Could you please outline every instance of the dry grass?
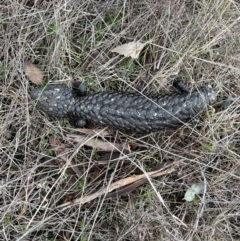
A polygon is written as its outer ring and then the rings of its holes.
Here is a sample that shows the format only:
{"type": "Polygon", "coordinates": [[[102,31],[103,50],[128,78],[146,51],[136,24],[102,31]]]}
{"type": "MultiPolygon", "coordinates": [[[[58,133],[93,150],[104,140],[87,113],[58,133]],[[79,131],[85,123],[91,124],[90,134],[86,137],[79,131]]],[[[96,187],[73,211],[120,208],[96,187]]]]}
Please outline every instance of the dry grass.
{"type": "Polygon", "coordinates": [[[87,1],[3,0],[0,4],[0,82],[0,107],[0,178],[0,240],[185,240],[240,240],[240,111],[239,107],[240,81],[240,5],[239,1],[223,0],[195,1],[186,0],[120,1],[87,1]],[[172,80],[177,77],[184,79],[189,88],[196,88],[210,83],[218,93],[218,103],[206,113],[203,122],[197,128],[184,126],[178,130],[139,136],[116,133],[112,139],[120,143],[138,142],[144,146],[123,157],[119,161],[104,165],[96,165],[95,162],[101,153],[97,150],[70,142],[66,137],[68,132],[73,132],[66,121],[52,121],[34,108],[27,93],[36,86],[28,81],[23,70],[23,60],[30,60],[44,71],[46,82],[64,82],[68,84],[75,80],[79,80],[89,85],[89,91],[108,89],[129,90],[138,90],[144,93],[150,92],[171,91],[172,80]],[[73,205],[63,208],[56,207],[65,202],[93,193],[119,179],[148,171],[158,163],[168,161],[179,162],[176,172],[152,180],[132,192],[110,200],[100,198],[82,205],[73,205]],[[151,41],[137,61],[108,52],[115,46],[134,40],[151,41]],[[194,183],[203,183],[206,190],[191,202],[183,201],[184,192],[194,183]],[[48,139],[53,135],[67,145],[68,153],[55,155],[48,139]],[[239,97],[227,110],[220,110],[216,108],[222,101],[239,97]],[[77,171],[72,173],[71,165],[76,165],[77,171]]]}

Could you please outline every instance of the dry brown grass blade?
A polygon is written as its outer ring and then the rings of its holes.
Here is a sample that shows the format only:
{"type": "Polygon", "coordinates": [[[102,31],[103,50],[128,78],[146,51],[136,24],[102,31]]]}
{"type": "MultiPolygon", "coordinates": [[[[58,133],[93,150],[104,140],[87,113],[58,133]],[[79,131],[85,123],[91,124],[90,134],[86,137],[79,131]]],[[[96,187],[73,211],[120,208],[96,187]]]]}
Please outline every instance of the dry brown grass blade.
{"type": "Polygon", "coordinates": [[[70,201],[58,206],[58,208],[67,207],[65,206],[74,205],[81,205],[85,203],[89,202],[95,199],[113,191],[116,189],[126,186],[130,184],[138,181],[144,178],[145,180],[147,174],[148,176],[148,178],[153,178],[164,175],[169,174],[175,171],[175,167],[173,165],[165,170],[162,171],[160,170],[149,172],[145,174],[138,175],[125,178],[115,182],[99,191],[93,194],[84,196],[80,198],[70,201]]]}
{"type": "Polygon", "coordinates": [[[43,79],[44,75],[42,71],[35,65],[33,64],[29,61],[25,61],[24,63],[24,67],[25,73],[29,80],[35,84],[38,85],[42,85],[43,83],[43,79]]]}
{"type": "Polygon", "coordinates": [[[81,133],[83,133],[89,135],[94,135],[98,134],[100,136],[105,137],[103,136],[108,136],[110,135],[109,131],[108,131],[104,129],[94,129],[80,128],[76,128],[75,130],[81,133]]]}
{"type": "Polygon", "coordinates": [[[130,148],[128,145],[119,143],[115,143],[105,142],[101,140],[97,139],[89,139],[89,137],[78,135],[67,135],[68,139],[71,141],[80,143],[90,147],[100,149],[104,151],[110,152],[113,151],[117,151],[130,150],[130,148]]]}
{"type": "Polygon", "coordinates": [[[18,220],[22,218],[24,213],[26,212],[29,205],[30,204],[24,204],[24,205],[21,211],[17,217],[15,218],[18,220]]]}

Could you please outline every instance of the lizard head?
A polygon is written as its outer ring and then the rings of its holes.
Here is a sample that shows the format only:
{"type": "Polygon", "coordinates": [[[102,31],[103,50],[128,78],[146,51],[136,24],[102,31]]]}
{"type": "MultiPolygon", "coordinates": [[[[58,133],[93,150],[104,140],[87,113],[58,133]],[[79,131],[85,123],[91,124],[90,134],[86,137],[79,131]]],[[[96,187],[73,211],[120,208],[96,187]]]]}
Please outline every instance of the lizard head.
{"type": "Polygon", "coordinates": [[[65,85],[57,84],[53,85],[47,85],[46,87],[40,88],[35,89],[30,92],[30,95],[32,99],[37,101],[37,105],[47,114],[50,116],[55,117],[63,117],[70,113],[74,104],[75,100],[73,94],[72,95],[72,90],[65,85]]]}

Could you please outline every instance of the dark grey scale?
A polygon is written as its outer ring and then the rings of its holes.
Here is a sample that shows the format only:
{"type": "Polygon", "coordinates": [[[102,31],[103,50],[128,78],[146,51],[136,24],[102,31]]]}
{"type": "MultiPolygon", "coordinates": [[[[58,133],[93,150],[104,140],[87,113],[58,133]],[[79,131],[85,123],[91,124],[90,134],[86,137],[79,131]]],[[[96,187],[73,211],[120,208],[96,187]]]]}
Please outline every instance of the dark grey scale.
{"type": "Polygon", "coordinates": [[[116,111],[116,109],[112,108],[108,108],[107,113],[109,115],[115,115],[116,111]]]}
{"type": "Polygon", "coordinates": [[[154,109],[152,110],[153,109],[148,109],[147,112],[147,118],[150,122],[153,121],[158,120],[156,119],[161,118],[162,115],[154,109]]]}
{"type": "Polygon", "coordinates": [[[97,102],[96,98],[92,98],[92,102],[91,102],[94,107],[97,103],[97,102]]]}
{"type": "Polygon", "coordinates": [[[110,118],[107,117],[107,122],[106,121],[103,123],[106,125],[113,126],[111,127],[119,126],[120,129],[122,126],[122,120],[120,118],[116,119],[110,118]],[[107,123],[108,123],[109,124],[105,124],[107,123]]]}
{"type": "Polygon", "coordinates": [[[93,104],[89,103],[86,105],[86,109],[89,111],[92,111],[90,110],[94,111],[93,106],[93,104]]]}
{"type": "Polygon", "coordinates": [[[105,92],[104,91],[102,96],[97,96],[99,97],[99,101],[102,102],[102,105],[106,105],[107,106],[111,101],[109,97],[110,97],[108,93],[105,92]]]}
{"type": "Polygon", "coordinates": [[[130,102],[129,100],[128,105],[128,106],[132,107],[130,106],[135,106],[135,107],[139,105],[139,96],[134,96],[136,97],[132,97],[132,101],[130,102]]]}
{"type": "Polygon", "coordinates": [[[99,116],[100,114],[103,118],[107,118],[108,114],[108,106],[103,105],[101,108],[101,112],[99,112],[99,116]]]}
{"type": "MultiPolygon", "coordinates": [[[[93,104],[92,112],[96,114],[97,115],[97,114],[100,110],[100,108],[95,104],[94,106],[93,104]]],[[[97,117],[98,116],[96,116],[96,117],[97,117]]]]}
{"type": "Polygon", "coordinates": [[[115,109],[116,116],[122,117],[123,115],[124,117],[125,109],[125,108],[122,104],[121,106],[115,109]]]}
{"type": "Polygon", "coordinates": [[[144,124],[143,125],[141,121],[136,121],[135,131],[140,133],[151,132],[152,128],[151,127],[151,123],[150,125],[148,124],[149,125],[144,124]]]}
{"type": "Polygon", "coordinates": [[[125,127],[128,127],[129,130],[130,126],[129,124],[130,124],[128,120],[123,118],[121,118],[117,120],[114,122],[119,124],[117,125],[118,124],[114,124],[115,127],[121,126],[120,127],[122,131],[125,127]]]}
{"type": "MultiPolygon", "coordinates": [[[[151,97],[151,100],[148,101],[147,100],[144,106],[146,110],[150,109],[152,104],[154,103],[154,100],[153,102],[151,97]]],[[[158,102],[158,104],[159,104],[159,103],[158,102]]]]}
{"type": "Polygon", "coordinates": [[[141,108],[139,112],[141,113],[141,115],[145,117],[144,119],[146,119],[147,115],[147,112],[145,108],[141,108]]]}
{"type": "Polygon", "coordinates": [[[127,107],[129,108],[125,111],[126,113],[126,114],[131,121],[135,120],[134,119],[135,116],[136,118],[137,113],[136,109],[131,108],[127,107]]]}

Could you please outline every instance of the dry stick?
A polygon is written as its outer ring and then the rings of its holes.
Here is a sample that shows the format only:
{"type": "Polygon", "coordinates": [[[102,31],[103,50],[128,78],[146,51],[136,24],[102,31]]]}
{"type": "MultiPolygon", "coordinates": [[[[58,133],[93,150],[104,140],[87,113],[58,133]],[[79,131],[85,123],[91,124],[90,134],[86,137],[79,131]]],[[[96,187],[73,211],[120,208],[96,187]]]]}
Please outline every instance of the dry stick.
{"type": "Polygon", "coordinates": [[[118,188],[128,185],[141,179],[146,178],[146,175],[148,175],[148,177],[156,177],[174,172],[175,171],[175,167],[170,167],[170,168],[163,171],[159,171],[148,172],[148,173],[130,177],[125,178],[120,180],[113,183],[108,187],[106,187],[99,191],[93,194],[87,195],[82,197],[60,205],[56,208],[60,208],[75,204],[81,205],[97,198],[118,188]]]}
{"type": "MultiPolygon", "coordinates": [[[[133,183],[128,185],[125,187],[119,189],[114,192],[108,193],[105,197],[105,199],[116,198],[124,194],[131,192],[137,188],[138,187],[148,182],[148,180],[147,178],[143,178],[133,183]]],[[[173,164],[173,162],[167,162],[165,163],[159,163],[150,171],[156,171],[158,170],[159,172],[167,169],[165,168],[173,164]]]]}
{"type": "Polygon", "coordinates": [[[197,231],[199,221],[203,214],[204,210],[206,204],[205,199],[207,188],[207,181],[203,171],[201,171],[202,177],[203,175],[204,183],[204,190],[203,195],[201,199],[201,203],[198,210],[197,215],[195,222],[193,226],[193,230],[196,231],[197,231]]]}

